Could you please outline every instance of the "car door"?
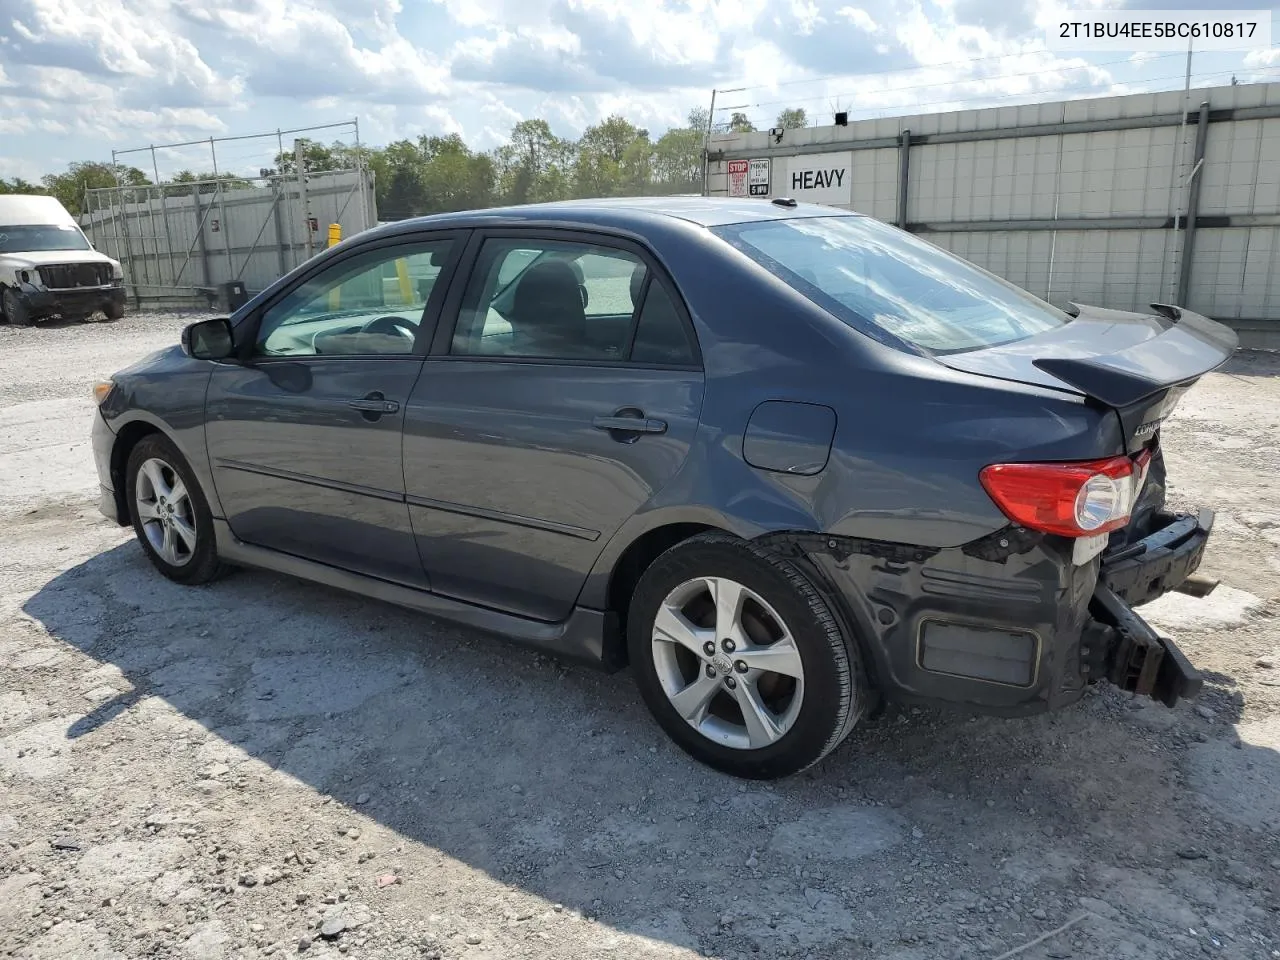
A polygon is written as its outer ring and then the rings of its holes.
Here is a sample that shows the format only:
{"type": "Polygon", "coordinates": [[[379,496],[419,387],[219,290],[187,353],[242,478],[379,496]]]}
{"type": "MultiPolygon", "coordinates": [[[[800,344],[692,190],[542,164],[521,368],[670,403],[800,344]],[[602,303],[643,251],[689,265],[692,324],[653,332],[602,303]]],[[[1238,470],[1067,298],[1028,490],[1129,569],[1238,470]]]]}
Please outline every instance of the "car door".
{"type": "Polygon", "coordinates": [[[268,303],[250,322],[251,341],[242,345],[241,362],[217,366],[207,394],[207,443],[216,488],[232,532],[243,541],[383,579],[416,586],[428,585],[412,533],[405,501],[401,443],[405,406],[421,368],[433,325],[462,239],[455,233],[354,248],[346,255],[326,262],[268,303]]]}
{"type": "Polygon", "coordinates": [[[567,617],[592,565],[614,532],[678,472],[696,432],[703,391],[703,376],[690,320],[671,280],[646,251],[632,242],[588,233],[487,231],[474,236],[468,254],[469,280],[455,285],[446,314],[455,318],[451,331],[443,324],[408,405],[404,438],[406,491],[412,525],[434,592],[551,622],[567,617]]]}

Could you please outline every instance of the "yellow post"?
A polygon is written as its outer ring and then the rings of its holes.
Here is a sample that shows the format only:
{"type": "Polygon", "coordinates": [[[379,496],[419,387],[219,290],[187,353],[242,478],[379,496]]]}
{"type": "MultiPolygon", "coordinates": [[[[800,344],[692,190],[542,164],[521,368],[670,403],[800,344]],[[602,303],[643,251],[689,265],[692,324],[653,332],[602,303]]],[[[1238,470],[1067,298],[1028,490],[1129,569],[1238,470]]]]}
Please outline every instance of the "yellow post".
{"type": "MultiPolygon", "coordinates": [[[[327,246],[332,247],[338,244],[341,240],[341,225],[337,223],[331,223],[328,228],[328,241],[327,246]]],[[[340,285],[333,288],[329,293],[329,307],[331,311],[338,311],[341,307],[341,287],[340,285]]]]}
{"type": "Polygon", "coordinates": [[[402,301],[405,305],[412,305],[413,303],[411,280],[408,271],[407,261],[403,258],[400,258],[395,261],[396,265],[396,269],[402,301]]]}

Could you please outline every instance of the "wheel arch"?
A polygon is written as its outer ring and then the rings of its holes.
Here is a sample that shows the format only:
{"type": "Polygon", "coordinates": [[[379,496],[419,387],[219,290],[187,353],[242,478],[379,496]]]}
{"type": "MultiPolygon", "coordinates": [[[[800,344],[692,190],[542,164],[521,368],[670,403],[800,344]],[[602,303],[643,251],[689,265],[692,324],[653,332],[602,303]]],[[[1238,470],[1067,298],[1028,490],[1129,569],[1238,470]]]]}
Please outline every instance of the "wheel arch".
{"type": "Polygon", "coordinates": [[[116,438],[112,446],[110,461],[110,470],[117,515],[116,520],[118,525],[126,526],[130,523],[126,489],[125,469],[132,451],[145,437],[155,434],[167,435],[161,428],[147,420],[136,419],[124,424],[116,433],[116,438]]]}
{"type": "Polygon", "coordinates": [[[722,528],[694,522],[674,522],[652,528],[633,540],[621,554],[611,570],[608,582],[606,599],[607,609],[617,613],[622,630],[625,656],[625,627],[630,600],[639,579],[657,557],[670,548],[699,534],[722,528]]]}
{"type": "Polygon", "coordinates": [[[699,534],[713,530],[733,535],[746,537],[757,533],[715,510],[683,507],[673,509],[657,510],[635,516],[611,538],[598,558],[579,595],[577,606],[606,611],[617,616],[613,621],[617,626],[606,639],[606,657],[620,667],[626,663],[625,621],[631,596],[641,575],[658,556],[673,546],[699,534]]]}

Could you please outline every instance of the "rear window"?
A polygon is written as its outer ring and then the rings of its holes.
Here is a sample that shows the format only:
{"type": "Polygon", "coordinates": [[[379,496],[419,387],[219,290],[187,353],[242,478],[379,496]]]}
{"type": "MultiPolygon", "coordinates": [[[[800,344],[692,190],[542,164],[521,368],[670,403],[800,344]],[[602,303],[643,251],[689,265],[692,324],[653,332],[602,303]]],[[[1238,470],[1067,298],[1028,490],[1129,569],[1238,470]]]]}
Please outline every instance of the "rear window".
{"type": "Polygon", "coordinates": [[[838,318],[881,341],[903,343],[929,353],[956,353],[1019,341],[1070,322],[1069,315],[1000,278],[925,241],[867,216],[837,216],[740,223],[716,228],[712,231],[838,318]]]}

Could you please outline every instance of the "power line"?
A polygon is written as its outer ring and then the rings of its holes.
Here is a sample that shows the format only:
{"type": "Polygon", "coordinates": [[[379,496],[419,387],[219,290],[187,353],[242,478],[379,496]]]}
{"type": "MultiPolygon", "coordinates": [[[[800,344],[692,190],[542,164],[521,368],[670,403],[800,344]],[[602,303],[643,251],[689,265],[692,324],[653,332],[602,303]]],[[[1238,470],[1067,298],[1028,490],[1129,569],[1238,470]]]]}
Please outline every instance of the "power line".
{"type": "MultiPolygon", "coordinates": [[[[1059,96],[1095,92],[1096,88],[1085,86],[1075,86],[1052,90],[1026,91],[1002,95],[986,96],[960,93],[944,99],[903,104],[886,104],[854,112],[865,112],[907,109],[960,102],[980,104],[989,102],[1029,97],[1059,96]]],[[[1236,75],[1243,71],[1237,69],[1193,74],[1193,80],[1236,75]]],[[[1168,80],[1185,80],[1185,73],[1136,81],[1142,83],[1157,83],[1168,80]]],[[[830,99],[829,96],[798,101],[784,101],[794,106],[830,99]]],[[[1260,68],[1250,68],[1249,73],[1263,73],[1280,69],[1280,65],[1260,68]]],[[[959,86],[974,81],[953,81],[951,85],[959,86]]],[[[874,93],[887,93],[896,91],[885,89],[874,93]]],[[[981,109],[981,106],[972,106],[965,109],[981,109]]],[[[762,107],[772,105],[767,103],[758,105],[762,107]]],[[[1137,91],[1142,92],[1168,92],[1164,91],[1137,91]]],[[[1100,91],[1105,97],[1106,91],[1100,91]]],[[[1117,96],[1124,94],[1111,94],[1117,96]]]]}
{"type": "MultiPolygon", "coordinates": [[[[949,66],[954,66],[1027,56],[1039,53],[1054,53],[1042,47],[1036,49],[946,62],[862,73],[857,76],[875,76],[911,72],[949,66]]],[[[770,84],[759,84],[719,90],[720,93],[733,93],[759,89],[770,89],[849,78],[850,74],[832,75],[799,79],[770,84]]],[[[1185,50],[1151,55],[1144,62],[1171,57],[1181,57],[1185,55],[1185,50]]],[[[1040,31],[1033,31],[1016,39],[1020,42],[1036,42],[1044,35],[1040,31]]],[[[1280,18],[1273,10],[1272,22],[1276,23],[1280,18]]],[[[1279,45],[1272,43],[1272,47],[1279,45]]]]}
{"type": "MultiPolygon", "coordinates": [[[[1031,72],[999,74],[874,89],[873,93],[880,94],[935,87],[991,82],[1009,79],[1039,76],[1045,72],[1045,67],[1031,72]]],[[[831,99],[832,94],[824,94],[798,100],[786,99],[717,107],[715,112],[749,109],[758,109],[771,106],[813,103],[831,99]]],[[[1116,60],[1075,65],[1059,69],[1075,71],[1123,64],[1132,62],[1131,57],[1116,60]]],[[[902,71],[881,71],[864,74],[844,75],[793,82],[822,82],[832,79],[854,79],[865,76],[879,76],[902,71]]],[[[1143,61],[1144,64],[1160,59],[1185,56],[1185,50],[1154,56],[1143,61]]],[[[980,61],[956,61],[951,64],[940,64],[909,68],[914,71],[980,61]]],[[[1238,68],[1232,71],[1219,71],[1223,74],[1241,72],[1247,68],[1238,68]]],[[[1157,82],[1168,77],[1134,81],[1139,82],[1157,82]]],[[[1271,48],[1278,47],[1280,43],[1272,43],[1271,48]]],[[[738,89],[763,89],[767,87],[738,89]]]]}
{"type": "MultiPolygon", "coordinates": [[[[874,76],[885,76],[900,73],[908,73],[940,68],[1031,56],[1042,53],[1053,53],[1046,49],[1039,49],[1013,53],[930,64],[921,64],[916,66],[864,72],[855,74],[846,73],[787,81],[771,84],[762,84],[717,91],[721,93],[734,93],[760,89],[772,89],[811,83],[818,83],[833,80],[843,80],[851,77],[874,76]]],[[[1151,56],[1145,62],[1164,58],[1185,56],[1185,50],[1151,56]]]]}

